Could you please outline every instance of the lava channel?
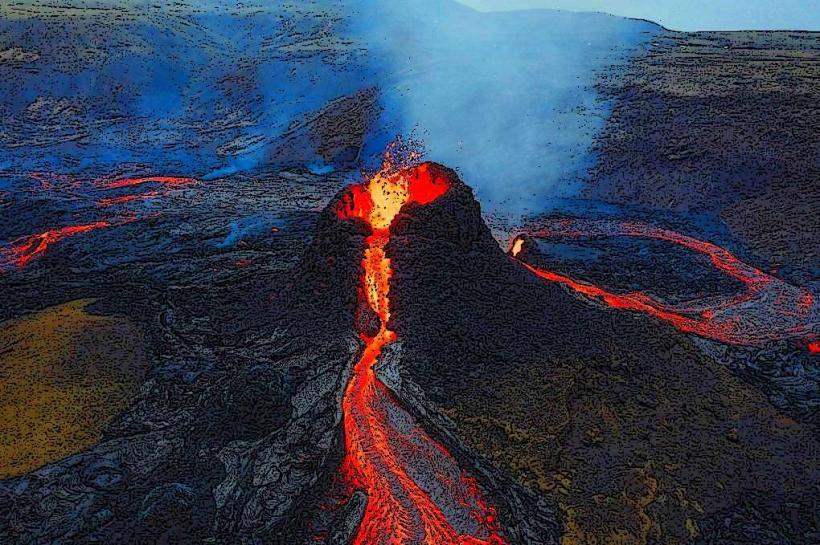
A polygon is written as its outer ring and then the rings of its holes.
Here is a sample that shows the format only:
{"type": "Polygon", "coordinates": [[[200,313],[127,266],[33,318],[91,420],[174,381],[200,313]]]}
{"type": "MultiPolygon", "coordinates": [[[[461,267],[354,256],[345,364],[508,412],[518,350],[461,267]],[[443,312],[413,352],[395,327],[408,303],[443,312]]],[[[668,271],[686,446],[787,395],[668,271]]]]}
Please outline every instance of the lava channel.
{"type": "Polygon", "coordinates": [[[49,246],[69,237],[114,225],[111,221],[104,220],[96,222],[53,229],[48,230],[40,233],[24,236],[12,241],[9,247],[0,249],[0,267],[15,266],[19,268],[25,267],[29,262],[45,253],[49,246]]]}
{"type": "MultiPolygon", "coordinates": [[[[670,306],[641,292],[618,293],[522,262],[534,274],[546,280],[562,284],[583,295],[600,300],[613,308],[643,312],[670,323],[679,330],[729,344],[744,345],[757,345],[792,337],[813,337],[811,318],[815,310],[815,300],[812,292],[789,284],[743,262],[728,251],[714,244],[658,227],[633,221],[559,219],[554,221],[547,227],[529,234],[533,238],[593,238],[623,236],[661,240],[685,247],[708,256],[712,264],[719,270],[743,283],[746,289],[736,295],[670,306]]],[[[525,240],[517,236],[512,242],[511,255],[518,258],[525,240]]]]}
{"type": "Polygon", "coordinates": [[[173,190],[187,187],[199,183],[198,179],[187,177],[161,176],[148,176],[146,177],[125,178],[99,181],[95,184],[99,189],[108,190],[137,187],[147,183],[158,184],[164,187],[164,191],[154,190],[146,191],[142,193],[121,195],[121,196],[103,198],[97,201],[97,207],[108,207],[136,201],[141,201],[148,200],[164,196],[173,190]]]}
{"type": "Polygon", "coordinates": [[[447,175],[435,165],[426,163],[414,168],[396,171],[387,165],[367,182],[350,188],[337,209],[338,216],[345,218],[360,218],[369,224],[371,231],[362,261],[363,274],[360,292],[361,303],[368,305],[380,319],[380,328],[373,337],[360,330],[365,348],[344,391],[343,412],[346,451],[341,473],[348,485],[366,491],[368,498],[366,509],[354,541],[354,545],[450,545],[501,545],[506,543],[499,533],[495,510],[487,504],[474,479],[463,472],[446,448],[429,436],[378,378],[374,369],[384,347],[398,337],[388,327],[390,316],[389,290],[392,273],[390,260],[385,251],[393,218],[408,203],[428,204],[447,192],[450,185],[447,175]]]}
{"type": "Polygon", "coordinates": [[[189,177],[163,176],[146,176],[142,177],[123,178],[110,180],[103,180],[96,183],[97,186],[102,189],[115,189],[138,186],[148,183],[156,183],[171,187],[183,187],[200,183],[197,179],[189,177]]]}

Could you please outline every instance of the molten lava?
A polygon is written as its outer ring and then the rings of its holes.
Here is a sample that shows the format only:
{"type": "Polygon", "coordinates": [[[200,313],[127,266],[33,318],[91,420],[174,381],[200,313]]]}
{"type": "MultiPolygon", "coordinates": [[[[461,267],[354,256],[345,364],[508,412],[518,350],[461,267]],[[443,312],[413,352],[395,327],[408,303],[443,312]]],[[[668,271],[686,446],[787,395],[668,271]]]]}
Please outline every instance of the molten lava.
{"type": "Polygon", "coordinates": [[[156,183],[172,187],[182,187],[199,183],[197,179],[188,177],[160,176],[145,176],[147,177],[124,178],[113,180],[105,180],[99,181],[96,185],[102,189],[115,189],[127,187],[132,187],[148,183],[156,183]]]}
{"type": "Polygon", "coordinates": [[[113,226],[110,221],[98,221],[96,222],[48,230],[44,232],[23,237],[11,242],[11,247],[0,249],[0,266],[11,264],[21,268],[37,257],[45,253],[48,247],[68,237],[98,229],[113,226]]]}
{"type": "MultiPolygon", "coordinates": [[[[105,227],[120,225],[139,219],[135,214],[124,212],[115,217],[84,224],[51,229],[38,233],[21,237],[4,245],[0,244],[0,270],[12,267],[22,268],[38,257],[45,253],[49,246],[69,237],[105,227]]],[[[141,177],[99,180],[93,183],[97,188],[103,190],[110,190],[135,187],[151,183],[160,185],[163,189],[153,189],[137,193],[101,198],[96,201],[96,205],[102,208],[161,197],[173,191],[200,183],[196,178],[169,176],[146,176],[141,177]]],[[[38,183],[38,187],[29,191],[49,191],[80,188],[82,183],[77,177],[49,173],[33,172],[26,175],[38,183]]],[[[142,220],[153,216],[143,215],[142,220]]]]}
{"type": "Polygon", "coordinates": [[[391,224],[404,205],[411,203],[427,204],[446,193],[450,185],[447,174],[435,165],[423,164],[415,168],[396,171],[387,167],[364,184],[350,188],[337,209],[340,218],[362,218],[371,228],[362,262],[363,273],[361,295],[381,320],[379,331],[373,338],[360,331],[365,347],[344,392],[343,405],[346,455],[342,473],[350,485],[364,490],[368,496],[367,507],[354,541],[356,545],[404,544],[435,545],[500,545],[505,543],[498,532],[494,509],[487,505],[475,481],[461,471],[452,455],[421,428],[376,375],[374,368],[385,346],[398,338],[388,327],[390,318],[389,291],[392,272],[390,260],[385,251],[391,224]]]}
{"type": "Polygon", "coordinates": [[[160,184],[165,188],[163,191],[155,190],[147,191],[142,193],[122,195],[115,197],[109,197],[103,198],[97,201],[97,206],[102,207],[106,207],[123,204],[136,201],[140,201],[152,199],[167,195],[171,191],[200,183],[197,179],[188,177],[156,176],[146,176],[148,177],[126,178],[111,180],[104,180],[96,182],[97,187],[104,190],[108,190],[134,187],[149,183],[160,184]]]}
{"type": "Polygon", "coordinates": [[[97,201],[97,206],[102,207],[107,207],[120,204],[124,204],[129,202],[147,200],[159,197],[162,195],[157,191],[148,191],[148,192],[137,194],[125,195],[114,197],[103,198],[97,201]]]}
{"type": "Polygon", "coordinates": [[[523,247],[524,242],[524,238],[516,238],[513,243],[511,249],[511,253],[513,257],[517,257],[520,253],[523,247]]]}
{"type": "MultiPolygon", "coordinates": [[[[730,344],[753,345],[810,333],[810,317],[815,305],[813,294],[806,289],[795,287],[744,263],[728,251],[714,244],[668,230],[637,222],[597,221],[561,219],[530,235],[536,238],[590,238],[620,236],[637,237],[667,241],[706,255],[717,269],[745,284],[746,290],[733,296],[682,305],[668,305],[640,292],[618,294],[590,284],[577,281],[569,277],[523,263],[527,268],[541,278],[564,285],[583,295],[600,300],[614,308],[644,312],[670,323],[679,330],[730,344]]],[[[514,239],[511,251],[512,257],[519,257],[524,241],[521,237],[514,239]]]]}

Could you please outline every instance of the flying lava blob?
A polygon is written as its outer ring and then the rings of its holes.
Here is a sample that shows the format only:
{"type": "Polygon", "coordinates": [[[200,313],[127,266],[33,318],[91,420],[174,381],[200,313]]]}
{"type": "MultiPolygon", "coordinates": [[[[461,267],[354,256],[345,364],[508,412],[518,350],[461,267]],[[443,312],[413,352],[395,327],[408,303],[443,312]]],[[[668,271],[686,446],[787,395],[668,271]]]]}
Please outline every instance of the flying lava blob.
{"type": "Polygon", "coordinates": [[[499,533],[495,510],[487,504],[476,482],[462,471],[451,454],[423,430],[376,375],[374,368],[385,346],[397,339],[396,333],[389,329],[390,312],[389,293],[392,272],[390,259],[385,251],[392,221],[406,203],[428,204],[445,194],[450,186],[449,176],[443,168],[428,162],[413,168],[396,169],[388,161],[384,168],[363,184],[350,187],[342,198],[336,211],[341,218],[358,218],[366,222],[371,230],[363,257],[360,295],[380,319],[379,331],[374,335],[359,331],[365,347],[346,386],[342,403],[346,453],[341,473],[350,486],[364,490],[368,496],[367,506],[354,540],[355,545],[501,545],[506,543],[499,533]]]}
{"type": "MultiPolygon", "coordinates": [[[[600,221],[569,219],[565,218],[552,221],[549,226],[529,234],[532,238],[594,238],[623,236],[661,240],[685,247],[708,256],[712,264],[719,270],[744,284],[746,290],[731,296],[671,306],[640,292],[618,293],[522,262],[524,266],[540,278],[561,284],[580,294],[603,302],[612,308],[643,312],[670,323],[679,330],[729,344],[744,345],[758,345],[787,338],[812,335],[812,314],[816,311],[814,295],[806,289],[791,285],[743,262],[728,251],[714,244],[669,230],[633,221],[600,221]]],[[[525,239],[519,236],[512,242],[510,254],[520,260],[525,239]]]]}

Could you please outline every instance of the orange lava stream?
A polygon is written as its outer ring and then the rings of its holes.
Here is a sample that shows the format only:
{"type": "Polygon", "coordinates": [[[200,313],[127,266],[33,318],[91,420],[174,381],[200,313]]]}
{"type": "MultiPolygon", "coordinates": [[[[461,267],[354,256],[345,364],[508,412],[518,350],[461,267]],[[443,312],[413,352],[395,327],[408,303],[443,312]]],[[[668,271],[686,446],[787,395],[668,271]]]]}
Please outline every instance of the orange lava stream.
{"type": "Polygon", "coordinates": [[[136,201],[146,200],[156,198],[162,196],[160,192],[156,191],[149,191],[144,193],[115,197],[103,198],[97,201],[97,206],[102,207],[106,207],[136,201]]]}
{"type": "Polygon", "coordinates": [[[337,211],[342,218],[356,217],[365,220],[372,228],[363,257],[362,295],[381,321],[379,332],[373,337],[360,332],[365,348],[345,389],[343,403],[346,456],[342,471],[349,484],[366,492],[368,497],[367,507],[354,541],[354,545],[501,545],[505,543],[498,533],[494,509],[486,504],[474,480],[460,471],[450,453],[416,424],[376,375],[374,368],[385,346],[398,338],[388,327],[390,315],[389,291],[392,268],[385,250],[392,221],[404,205],[411,202],[422,204],[430,203],[448,190],[449,182],[436,168],[426,164],[414,169],[392,173],[386,170],[371,178],[366,185],[352,187],[337,211]],[[461,526],[457,530],[452,518],[459,520],[461,526]]]}
{"type": "Polygon", "coordinates": [[[167,186],[178,187],[193,185],[199,183],[197,179],[189,177],[161,176],[144,176],[146,177],[125,178],[113,180],[104,180],[97,183],[97,186],[103,189],[114,189],[137,186],[147,183],[159,183],[167,186]]]}
{"type": "MultiPolygon", "coordinates": [[[[629,236],[668,241],[706,255],[717,269],[742,282],[746,288],[743,292],[714,303],[703,303],[684,305],[668,305],[640,292],[618,294],[590,284],[577,281],[569,277],[523,263],[531,272],[541,278],[564,285],[583,295],[600,300],[613,308],[643,312],[670,323],[679,330],[730,344],[753,345],[797,335],[811,335],[810,324],[806,323],[815,304],[814,295],[806,289],[792,286],[743,262],[728,251],[714,244],[668,230],[637,222],[595,221],[563,219],[544,229],[531,233],[535,238],[570,237],[629,236]]],[[[517,238],[512,242],[511,253],[516,258],[523,248],[523,239],[517,238]]]]}
{"type": "MultiPolygon", "coordinates": [[[[51,229],[39,233],[23,236],[11,241],[6,246],[0,246],[0,271],[12,267],[22,268],[45,253],[50,246],[72,236],[103,228],[121,225],[139,219],[134,213],[122,212],[113,219],[106,219],[84,224],[51,229]]],[[[103,208],[162,197],[174,190],[200,183],[197,179],[189,177],[165,176],[146,176],[141,177],[101,180],[94,182],[98,189],[109,190],[134,187],[149,183],[162,184],[163,190],[155,189],[132,194],[101,198],[96,201],[96,206],[103,208]]],[[[51,191],[60,188],[69,187],[73,189],[79,188],[81,183],[78,179],[69,176],[50,173],[31,172],[26,175],[40,184],[39,190],[51,191]]],[[[142,218],[153,217],[148,215],[142,218]]]]}
{"type": "Polygon", "coordinates": [[[102,207],[108,207],[136,201],[142,201],[164,196],[173,190],[182,188],[200,183],[197,179],[188,177],[160,176],[145,176],[147,177],[126,178],[111,180],[105,180],[96,182],[97,187],[104,190],[109,190],[134,187],[149,183],[161,184],[165,188],[163,191],[155,190],[147,191],[142,193],[103,198],[97,201],[97,206],[102,207]]]}
{"type": "Polygon", "coordinates": [[[23,237],[14,241],[9,248],[0,249],[0,265],[11,264],[21,268],[37,257],[45,253],[48,247],[68,237],[98,229],[113,226],[111,222],[104,220],[91,223],[48,230],[44,232],[23,237]]]}
{"type": "Polygon", "coordinates": [[[645,312],[665,321],[669,322],[679,330],[704,336],[732,342],[734,339],[731,335],[730,323],[714,325],[679,314],[663,310],[649,297],[641,293],[616,294],[593,285],[579,282],[559,274],[524,264],[524,266],[540,278],[565,285],[577,292],[589,297],[599,299],[612,308],[645,312]]]}

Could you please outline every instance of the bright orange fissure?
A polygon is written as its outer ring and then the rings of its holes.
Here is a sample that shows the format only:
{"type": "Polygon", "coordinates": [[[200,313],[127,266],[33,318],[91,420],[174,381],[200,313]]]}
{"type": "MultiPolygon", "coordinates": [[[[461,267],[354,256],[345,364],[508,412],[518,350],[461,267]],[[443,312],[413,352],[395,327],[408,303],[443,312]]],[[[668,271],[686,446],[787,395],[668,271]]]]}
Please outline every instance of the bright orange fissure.
{"type": "Polygon", "coordinates": [[[424,164],[416,168],[396,171],[387,167],[363,184],[351,187],[337,211],[341,218],[361,218],[372,228],[362,262],[363,271],[361,295],[381,320],[379,332],[372,338],[360,331],[365,347],[344,392],[343,406],[346,455],[342,470],[346,481],[352,486],[364,490],[368,496],[367,507],[354,541],[355,545],[501,545],[505,543],[498,532],[495,510],[486,503],[475,481],[460,470],[452,455],[421,428],[376,376],[374,369],[384,347],[398,337],[387,327],[390,318],[389,289],[392,272],[390,260],[385,251],[391,223],[404,205],[410,203],[426,204],[446,193],[450,185],[446,174],[434,165],[424,164]]]}

